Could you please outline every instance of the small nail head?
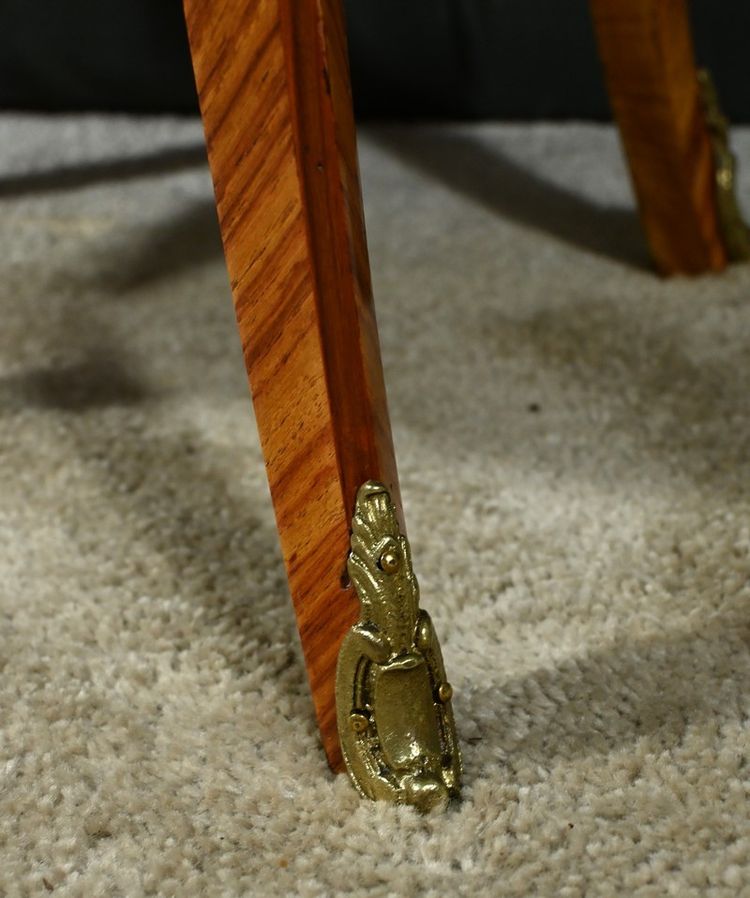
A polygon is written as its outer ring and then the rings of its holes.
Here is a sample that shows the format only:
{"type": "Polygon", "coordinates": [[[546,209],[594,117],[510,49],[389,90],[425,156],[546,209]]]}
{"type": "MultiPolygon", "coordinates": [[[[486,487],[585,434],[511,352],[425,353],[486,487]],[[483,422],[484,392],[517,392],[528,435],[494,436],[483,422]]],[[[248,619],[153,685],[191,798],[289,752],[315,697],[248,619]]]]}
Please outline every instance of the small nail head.
{"type": "Polygon", "coordinates": [[[392,551],[387,550],[380,557],[379,565],[384,572],[388,574],[393,574],[399,569],[400,563],[399,555],[392,551]]]}
{"type": "Polygon", "coordinates": [[[444,704],[451,700],[453,693],[453,689],[449,682],[443,682],[439,687],[438,692],[438,696],[440,700],[444,704]]]}

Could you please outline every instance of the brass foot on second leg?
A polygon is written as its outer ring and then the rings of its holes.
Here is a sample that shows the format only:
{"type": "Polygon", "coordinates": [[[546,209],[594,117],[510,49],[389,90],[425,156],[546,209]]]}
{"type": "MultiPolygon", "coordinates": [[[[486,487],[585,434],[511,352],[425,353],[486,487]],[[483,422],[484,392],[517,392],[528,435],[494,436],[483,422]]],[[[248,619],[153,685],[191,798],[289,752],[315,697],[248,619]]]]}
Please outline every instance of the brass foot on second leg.
{"type": "Polygon", "coordinates": [[[729,124],[721,110],[716,89],[712,78],[708,69],[701,69],[698,73],[700,93],[704,108],[707,126],[710,134],[713,154],[717,211],[721,234],[730,261],[750,261],[750,232],[741,214],[736,197],[736,159],[729,146],[729,124]]]}

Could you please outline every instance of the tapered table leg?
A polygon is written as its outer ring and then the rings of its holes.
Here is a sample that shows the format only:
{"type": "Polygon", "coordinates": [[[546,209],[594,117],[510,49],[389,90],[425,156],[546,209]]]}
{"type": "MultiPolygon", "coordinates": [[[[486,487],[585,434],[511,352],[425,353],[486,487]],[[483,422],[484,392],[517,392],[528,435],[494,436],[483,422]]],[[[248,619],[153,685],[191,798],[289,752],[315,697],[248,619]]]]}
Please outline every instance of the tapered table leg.
{"type": "Polygon", "coordinates": [[[641,218],[656,266],[664,273],[695,273],[722,269],[728,261],[717,213],[711,140],[699,92],[686,0],[589,0],[613,113],[618,123],[640,209],[641,218]]]}
{"type": "Polygon", "coordinates": [[[185,0],[184,6],[227,266],[284,558],[323,743],[332,768],[341,769],[334,691],[336,659],[343,635],[358,616],[359,605],[346,577],[349,529],[358,487],[371,478],[386,484],[401,516],[398,486],[372,299],[349,82],[345,29],[340,0],[185,0]]]}

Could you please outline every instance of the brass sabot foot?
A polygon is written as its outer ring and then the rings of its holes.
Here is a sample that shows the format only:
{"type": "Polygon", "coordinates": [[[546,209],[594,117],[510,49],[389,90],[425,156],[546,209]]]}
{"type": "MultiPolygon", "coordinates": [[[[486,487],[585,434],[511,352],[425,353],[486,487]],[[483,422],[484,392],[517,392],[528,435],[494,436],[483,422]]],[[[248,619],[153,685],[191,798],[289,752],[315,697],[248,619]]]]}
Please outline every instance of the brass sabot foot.
{"type": "Polygon", "coordinates": [[[711,74],[706,68],[698,71],[699,89],[707,127],[710,135],[714,169],[714,178],[717,214],[722,238],[729,260],[735,262],[750,260],[750,232],[743,218],[737,201],[736,190],[736,159],[730,148],[729,141],[729,124],[720,107],[718,95],[711,74]]]}
{"type": "Polygon", "coordinates": [[[369,480],[358,491],[352,525],[351,549],[346,566],[361,605],[360,617],[344,638],[339,655],[336,680],[337,726],[346,765],[354,785],[364,797],[411,805],[424,812],[443,807],[459,793],[461,762],[451,704],[453,692],[445,674],[440,648],[428,613],[419,608],[419,588],[412,569],[409,543],[399,530],[396,512],[385,485],[369,480]]]}

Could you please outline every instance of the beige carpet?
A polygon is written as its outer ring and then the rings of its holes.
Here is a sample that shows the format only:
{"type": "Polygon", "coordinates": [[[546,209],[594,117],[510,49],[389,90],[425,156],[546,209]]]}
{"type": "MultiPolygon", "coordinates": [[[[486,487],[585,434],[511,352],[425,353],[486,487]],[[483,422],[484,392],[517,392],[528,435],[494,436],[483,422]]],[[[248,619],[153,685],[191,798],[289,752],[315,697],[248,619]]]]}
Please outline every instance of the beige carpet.
{"type": "MultiPolygon", "coordinates": [[[[423,598],[442,635],[465,759],[464,801],[445,815],[422,819],[409,809],[366,804],[326,767],[314,727],[232,315],[197,121],[0,117],[0,413],[0,896],[376,895],[385,896],[733,896],[750,894],[750,602],[750,268],[695,280],[660,281],[648,268],[615,135],[606,127],[491,127],[372,131],[361,142],[369,231],[386,367],[406,507],[423,598]]],[[[750,162],[750,131],[736,135],[740,154],[750,162]]]]}

